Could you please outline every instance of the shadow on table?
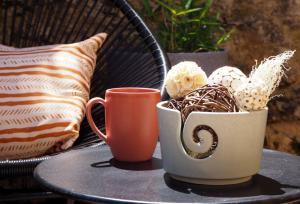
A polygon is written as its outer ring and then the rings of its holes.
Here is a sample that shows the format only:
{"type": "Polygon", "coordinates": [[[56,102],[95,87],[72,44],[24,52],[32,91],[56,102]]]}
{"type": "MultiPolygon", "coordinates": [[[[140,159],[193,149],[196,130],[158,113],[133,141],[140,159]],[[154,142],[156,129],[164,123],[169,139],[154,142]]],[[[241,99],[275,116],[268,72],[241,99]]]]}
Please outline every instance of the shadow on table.
{"type": "Polygon", "coordinates": [[[162,160],[158,158],[153,157],[151,160],[143,162],[122,162],[117,160],[113,158],[107,161],[96,162],[96,163],[91,164],[92,167],[97,168],[101,168],[110,167],[112,166],[119,169],[129,170],[138,171],[142,171],[153,170],[162,169],[162,160]]]}
{"type": "Polygon", "coordinates": [[[300,187],[281,184],[274,180],[265,176],[257,174],[258,175],[253,176],[252,180],[246,183],[227,186],[207,186],[203,185],[191,184],[175,180],[175,179],[171,178],[169,174],[165,173],[164,175],[164,179],[167,186],[176,191],[188,194],[191,193],[197,194],[202,196],[223,197],[248,197],[252,196],[271,195],[281,195],[285,193],[281,188],[300,188],[300,187]]]}

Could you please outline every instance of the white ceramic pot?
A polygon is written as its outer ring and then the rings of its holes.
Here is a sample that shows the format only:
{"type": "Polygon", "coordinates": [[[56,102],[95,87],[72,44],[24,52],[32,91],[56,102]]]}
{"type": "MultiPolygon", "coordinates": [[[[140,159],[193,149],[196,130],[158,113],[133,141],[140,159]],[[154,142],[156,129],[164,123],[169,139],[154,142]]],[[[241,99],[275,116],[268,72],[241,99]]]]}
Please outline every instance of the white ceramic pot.
{"type": "Polygon", "coordinates": [[[233,113],[223,112],[218,113],[206,112],[192,112],[188,117],[183,127],[182,126],[181,113],[177,110],[173,110],[165,107],[166,102],[162,102],[157,105],[159,117],[160,139],[163,162],[163,167],[173,178],[192,183],[215,185],[223,185],[241,183],[250,180],[252,176],[259,171],[264,141],[268,110],[267,108],[259,111],[249,112],[237,112],[233,113]]]}

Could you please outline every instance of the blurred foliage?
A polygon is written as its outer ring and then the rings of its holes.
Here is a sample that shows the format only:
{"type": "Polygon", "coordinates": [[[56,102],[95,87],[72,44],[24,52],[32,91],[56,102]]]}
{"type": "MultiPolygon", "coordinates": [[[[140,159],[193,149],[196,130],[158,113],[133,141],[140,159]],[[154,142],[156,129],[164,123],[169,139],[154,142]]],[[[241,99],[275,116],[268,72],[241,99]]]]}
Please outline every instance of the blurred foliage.
{"type": "Polygon", "coordinates": [[[221,50],[221,45],[227,40],[228,40],[233,31],[226,29],[220,18],[220,12],[215,13],[211,12],[211,7],[214,0],[142,0],[142,8],[140,11],[141,16],[155,28],[156,34],[161,44],[167,52],[190,52],[213,51],[221,50]]]}

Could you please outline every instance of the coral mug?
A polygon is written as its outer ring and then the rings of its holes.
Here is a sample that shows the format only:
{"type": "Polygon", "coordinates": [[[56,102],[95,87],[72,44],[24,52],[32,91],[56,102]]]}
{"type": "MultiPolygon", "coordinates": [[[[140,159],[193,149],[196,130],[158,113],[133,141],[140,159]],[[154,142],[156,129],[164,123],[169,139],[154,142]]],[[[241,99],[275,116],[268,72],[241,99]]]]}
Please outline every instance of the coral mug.
{"type": "Polygon", "coordinates": [[[93,131],[110,146],[114,158],[120,161],[127,161],[132,162],[145,161],[151,159],[158,139],[158,119],[156,105],[160,100],[160,91],[156,89],[144,88],[114,88],[112,89],[108,89],[105,94],[105,99],[97,97],[90,100],[87,104],[87,119],[93,131]],[[92,107],[96,104],[100,104],[104,106],[105,110],[105,115],[106,135],[97,128],[92,117],[92,107]]]}

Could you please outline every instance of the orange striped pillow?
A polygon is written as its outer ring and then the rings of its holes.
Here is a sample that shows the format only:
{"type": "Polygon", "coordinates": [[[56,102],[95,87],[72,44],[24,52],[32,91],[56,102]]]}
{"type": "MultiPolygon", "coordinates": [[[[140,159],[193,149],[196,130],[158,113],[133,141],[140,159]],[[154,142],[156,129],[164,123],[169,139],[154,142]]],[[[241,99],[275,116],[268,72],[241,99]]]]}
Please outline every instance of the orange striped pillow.
{"type": "Polygon", "coordinates": [[[78,138],[80,125],[85,114],[85,106],[89,97],[90,81],[95,67],[97,50],[101,47],[106,37],[106,33],[101,33],[84,41],[77,43],[45,46],[26,48],[14,48],[0,45],[0,159],[12,159],[33,157],[47,153],[49,151],[65,149],[71,147],[75,140],[78,138]]]}

